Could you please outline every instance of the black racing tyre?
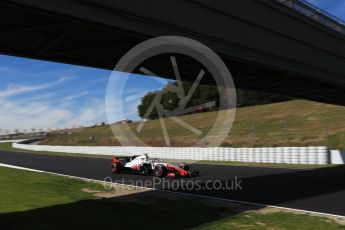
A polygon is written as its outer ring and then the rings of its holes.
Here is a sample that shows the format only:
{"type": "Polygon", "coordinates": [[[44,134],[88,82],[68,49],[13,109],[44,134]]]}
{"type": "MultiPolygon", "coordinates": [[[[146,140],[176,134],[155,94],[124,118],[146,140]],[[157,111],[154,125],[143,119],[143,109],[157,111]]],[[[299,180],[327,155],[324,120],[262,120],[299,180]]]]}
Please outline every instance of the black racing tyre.
{"type": "Polygon", "coordinates": [[[114,173],[119,173],[121,169],[121,164],[119,163],[112,163],[110,167],[111,172],[114,173]]]}
{"type": "Polygon", "coordinates": [[[190,170],[190,166],[187,164],[183,166],[183,168],[184,170],[189,171],[190,170]]]}
{"type": "Polygon", "coordinates": [[[158,177],[162,177],[166,176],[167,169],[166,168],[164,165],[156,165],[154,168],[154,176],[158,177]]]}

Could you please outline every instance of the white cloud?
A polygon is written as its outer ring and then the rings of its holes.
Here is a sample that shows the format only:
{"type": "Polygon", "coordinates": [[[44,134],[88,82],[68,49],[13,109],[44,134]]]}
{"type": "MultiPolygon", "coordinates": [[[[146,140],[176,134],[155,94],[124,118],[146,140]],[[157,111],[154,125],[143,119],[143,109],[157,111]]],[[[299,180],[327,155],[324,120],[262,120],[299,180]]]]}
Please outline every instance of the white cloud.
{"type": "MultiPolygon", "coordinates": [[[[125,96],[120,94],[112,95],[112,100],[109,100],[107,106],[109,106],[109,113],[110,117],[108,117],[108,122],[111,123],[121,120],[127,119],[136,120],[141,119],[138,115],[138,106],[141,102],[141,98],[145,95],[152,90],[144,90],[142,88],[140,93],[139,93],[128,95],[125,96]]],[[[132,90],[133,93],[139,91],[133,90],[132,90]]],[[[128,91],[126,91],[126,94],[128,94],[128,91]]]]}
{"type": "MultiPolygon", "coordinates": [[[[35,129],[62,128],[76,126],[89,126],[106,120],[105,112],[104,97],[100,96],[101,92],[95,94],[95,90],[101,91],[106,89],[100,88],[91,90],[89,86],[83,89],[77,85],[65,89],[65,85],[58,85],[72,79],[71,77],[60,77],[55,81],[39,84],[10,84],[0,89],[0,130],[28,129],[35,128],[35,129]],[[75,92],[69,95],[65,95],[71,89],[75,92]]],[[[155,90],[153,89],[131,88],[125,90],[125,99],[121,104],[119,100],[114,101],[115,114],[118,110],[118,106],[123,104],[125,114],[116,121],[128,118],[133,120],[138,119],[137,111],[137,107],[142,97],[149,91],[155,90]]],[[[67,76],[67,74],[62,71],[58,73],[54,72],[50,73],[25,73],[25,78],[28,78],[45,75],[50,77],[67,76]]]]}
{"type": "Polygon", "coordinates": [[[71,116],[67,117],[65,120],[64,125],[68,127],[75,126],[81,126],[79,125],[87,126],[92,125],[98,123],[102,121],[106,121],[105,118],[105,113],[104,104],[102,103],[93,103],[89,105],[81,108],[76,112],[71,114],[71,116]]]}
{"type": "Polygon", "coordinates": [[[25,85],[9,84],[5,90],[1,92],[0,93],[0,98],[5,98],[21,94],[35,92],[35,91],[47,89],[51,87],[66,81],[69,79],[67,78],[61,78],[57,80],[58,81],[43,84],[31,85],[25,85]]]}
{"type": "Polygon", "coordinates": [[[31,85],[8,85],[4,91],[0,92],[0,103],[1,107],[0,112],[0,128],[4,133],[4,130],[13,130],[18,128],[19,130],[35,128],[36,129],[61,128],[84,125],[85,126],[94,124],[105,120],[104,103],[102,100],[98,100],[91,98],[85,98],[87,102],[87,106],[80,107],[78,106],[73,106],[73,100],[83,97],[87,97],[88,91],[83,91],[69,95],[64,98],[58,97],[53,91],[46,93],[36,94],[42,90],[48,89],[67,80],[67,78],[60,78],[56,81],[43,84],[31,85]],[[18,99],[12,97],[17,95],[24,95],[25,98],[22,97],[18,99]]]}
{"type": "Polygon", "coordinates": [[[143,91],[141,92],[136,94],[130,95],[126,97],[125,98],[125,102],[138,101],[140,101],[142,97],[143,97],[149,92],[151,91],[143,91]]]}
{"type": "Polygon", "coordinates": [[[68,96],[63,99],[69,101],[88,95],[90,93],[87,91],[81,91],[83,92],[79,92],[74,94],[68,95],[68,96]]]}
{"type": "Polygon", "coordinates": [[[13,130],[17,128],[22,129],[29,129],[34,128],[38,129],[42,128],[46,129],[51,128],[61,128],[84,125],[85,126],[94,124],[105,120],[104,115],[104,105],[99,102],[92,102],[87,106],[79,108],[68,107],[64,107],[60,105],[56,105],[49,101],[21,102],[18,102],[7,100],[0,100],[1,105],[0,116],[0,129],[5,130],[13,130]]]}
{"type": "Polygon", "coordinates": [[[45,102],[17,103],[12,101],[6,100],[0,100],[2,107],[0,111],[0,118],[1,116],[0,124],[0,128],[4,130],[12,130],[16,128],[25,129],[36,128],[49,128],[58,124],[63,119],[71,116],[71,112],[63,108],[52,107],[52,106],[45,102]]]}

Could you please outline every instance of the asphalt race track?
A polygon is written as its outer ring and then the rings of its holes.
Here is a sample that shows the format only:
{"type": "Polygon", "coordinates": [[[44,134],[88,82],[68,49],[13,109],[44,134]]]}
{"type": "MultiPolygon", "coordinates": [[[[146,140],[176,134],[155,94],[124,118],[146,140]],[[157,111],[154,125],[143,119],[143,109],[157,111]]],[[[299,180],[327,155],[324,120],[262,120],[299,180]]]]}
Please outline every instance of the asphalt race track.
{"type": "Polygon", "coordinates": [[[182,180],[165,179],[164,181],[149,176],[120,174],[114,175],[109,172],[110,159],[85,157],[74,157],[25,153],[9,152],[0,151],[0,163],[8,164],[35,169],[81,177],[100,180],[104,180],[105,177],[111,176],[113,181],[126,183],[140,186],[145,185],[159,189],[168,189],[180,192],[196,194],[206,196],[278,206],[332,214],[345,216],[345,171],[343,167],[336,166],[322,169],[306,170],[300,170],[269,168],[229,166],[222,166],[199,164],[193,164],[192,168],[200,171],[200,176],[182,180]],[[173,182],[169,189],[167,181],[173,182]],[[214,181],[216,188],[210,189],[214,181]],[[187,190],[194,186],[194,190],[187,190]],[[236,181],[239,186],[235,187],[236,181]]]}

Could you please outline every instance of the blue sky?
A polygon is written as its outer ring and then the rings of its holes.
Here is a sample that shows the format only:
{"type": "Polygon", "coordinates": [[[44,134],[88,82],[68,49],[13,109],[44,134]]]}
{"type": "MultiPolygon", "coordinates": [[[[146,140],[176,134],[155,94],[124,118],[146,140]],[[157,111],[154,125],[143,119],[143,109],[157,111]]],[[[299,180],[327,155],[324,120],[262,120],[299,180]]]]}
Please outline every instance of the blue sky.
{"type": "Polygon", "coordinates": [[[345,1],[343,0],[306,0],[309,2],[320,8],[337,17],[343,20],[345,20],[345,1]]]}
{"type": "MultiPolygon", "coordinates": [[[[105,93],[108,79],[111,74],[111,71],[35,60],[0,55],[0,134],[6,130],[40,128],[46,129],[51,128],[63,128],[77,126],[87,126],[107,120],[105,114],[105,93]]],[[[136,108],[140,101],[140,97],[148,92],[163,87],[162,83],[155,80],[149,77],[144,77],[133,75],[127,83],[125,91],[127,97],[132,98],[126,102],[125,109],[125,117],[135,120],[139,119],[136,108]]],[[[345,20],[345,0],[308,0],[313,4],[345,20]]]]}
{"type": "MultiPolygon", "coordinates": [[[[97,69],[29,59],[0,55],[0,102],[1,106],[0,115],[0,127],[2,134],[7,130],[36,128],[37,129],[50,129],[92,125],[104,121],[108,122],[105,113],[105,93],[108,79],[111,75],[111,71],[97,69]]],[[[137,115],[137,106],[142,96],[149,91],[161,88],[163,83],[157,81],[150,77],[145,77],[132,74],[125,87],[125,96],[130,98],[126,103],[125,116],[131,119],[139,119],[137,115]]]]}

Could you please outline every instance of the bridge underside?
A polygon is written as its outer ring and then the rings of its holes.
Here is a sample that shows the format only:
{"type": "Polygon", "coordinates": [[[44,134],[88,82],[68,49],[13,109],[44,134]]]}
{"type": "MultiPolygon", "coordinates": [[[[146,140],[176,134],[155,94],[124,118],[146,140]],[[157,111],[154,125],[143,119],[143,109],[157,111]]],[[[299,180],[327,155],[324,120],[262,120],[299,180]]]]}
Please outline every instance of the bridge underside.
{"type": "MultiPolygon", "coordinates": [[[[63,17],[14,4],[0,3],[0,53],[5,54],[37,59],[105,69],[113,69],[118,60],[132,47],[149,38],[150,36],[79,20],[69,17],[63,17]]],[[[230,70],[237,88],[246,89],[306,99],[335,104],[345,105],[345,85],[313,78],[307,75],[288,71],[226,55],[218,52],[230,70]]],[[[168,56],[147,61],[147,68],[160,75],[173,78],[173,73],[168,56]]],[[[184,80],[193,80],[199,70],[199,66],[184,60],[178,60],[180,70],[184,80]]]]}

